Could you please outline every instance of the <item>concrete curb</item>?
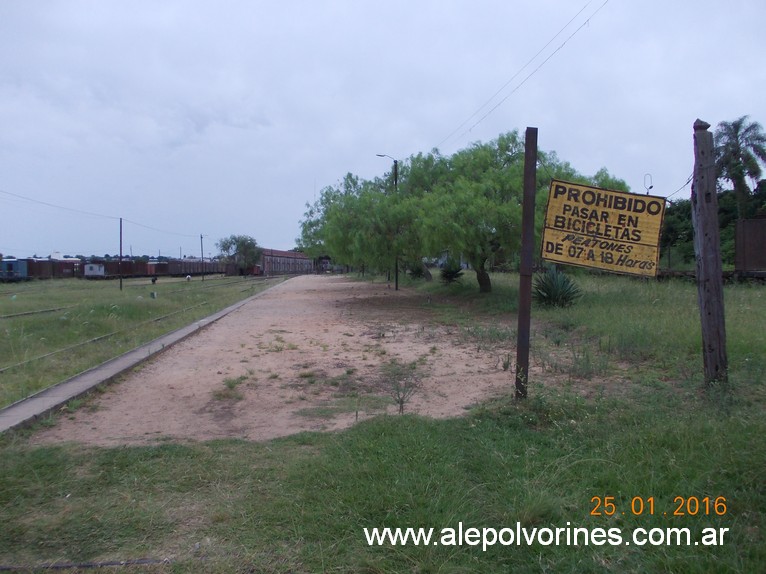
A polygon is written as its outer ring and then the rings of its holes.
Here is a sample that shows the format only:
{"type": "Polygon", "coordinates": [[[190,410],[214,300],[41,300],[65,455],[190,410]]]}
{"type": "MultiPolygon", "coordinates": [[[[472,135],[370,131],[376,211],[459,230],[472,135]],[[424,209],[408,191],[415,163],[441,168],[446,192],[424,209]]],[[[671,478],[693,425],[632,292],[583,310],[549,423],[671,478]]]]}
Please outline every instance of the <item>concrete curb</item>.
{"type": "Polygon", "coordinates": [[[50,413],[70,401],[88,393],[98,386],[110,382],[123,373],[166,350],[181,341],[193,335],[255,299],[285,282],[281,282],[205,318],[165,335],[101,364],[10,405],[0,410],[0,433],[30,425],[36,420],[50,413]]]}

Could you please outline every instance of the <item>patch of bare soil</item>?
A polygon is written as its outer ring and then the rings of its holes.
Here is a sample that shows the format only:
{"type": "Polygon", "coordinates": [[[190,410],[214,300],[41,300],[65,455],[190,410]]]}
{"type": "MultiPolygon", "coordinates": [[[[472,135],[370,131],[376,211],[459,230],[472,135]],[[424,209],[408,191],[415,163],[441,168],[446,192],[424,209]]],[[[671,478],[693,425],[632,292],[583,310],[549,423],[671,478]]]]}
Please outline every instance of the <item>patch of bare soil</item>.
{"type": "Polygon", "coordinates": [[[266,440],[303,431],[341,429],[382,412],[397,413],[390,382],[382,376],[382,365],[394,359],[403,363],[417,362],[421,386],[405,406],[405,412],[437,417],[461,416],[467,407],[512,389],[512,369],[503,370],[502,359],[516,342],[508,339],[498,344],[480,344],[462,330],[432,322],[425,296],[411,290],[395,291],[382,284],[355,281],[344,277],[302,276],[285,282],[131,372],[70,416],[61,416],[56,426],[37,432],[32,440],[37,443],[72,441],[98,445],[147,444],[165,440],[192,441],[237,437],[252,440],[266,440]]]}

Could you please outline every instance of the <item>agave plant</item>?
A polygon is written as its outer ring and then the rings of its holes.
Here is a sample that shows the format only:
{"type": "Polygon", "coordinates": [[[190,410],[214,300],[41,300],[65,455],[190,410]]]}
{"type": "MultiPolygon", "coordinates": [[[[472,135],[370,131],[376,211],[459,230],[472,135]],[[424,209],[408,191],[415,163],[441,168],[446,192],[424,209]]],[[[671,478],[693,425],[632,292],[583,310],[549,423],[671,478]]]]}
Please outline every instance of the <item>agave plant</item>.
{"type": "Polygon", "coordinates": [[[449,258],[445,263],[445,264],[441,271],[441,279],[444,284],[450,284],[458,281],[463,274],[463,271],[459,260],[449,258]]]}
{"type": "Polygon", "coordinates": [[[537,275],[533,285],[533,297],[536,302],[544,306],[563,307],[571,306],[578,298],[582,296],[582,291],[570,277],[552,267],[545,272],[537,275]]]}

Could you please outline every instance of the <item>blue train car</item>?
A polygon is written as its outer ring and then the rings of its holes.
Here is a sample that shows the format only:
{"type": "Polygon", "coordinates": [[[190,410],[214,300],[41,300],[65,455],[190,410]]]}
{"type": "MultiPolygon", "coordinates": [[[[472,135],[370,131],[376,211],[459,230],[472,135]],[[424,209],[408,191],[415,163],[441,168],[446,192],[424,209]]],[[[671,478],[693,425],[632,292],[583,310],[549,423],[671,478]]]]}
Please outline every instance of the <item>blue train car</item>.
{"type": "Polygon", "coordinates": [[[27,261],[23,259],[7,258],[9,259],[3,259],[0,263],[0,280],[5,281],[13,281],[24,280],[28,278],[28,270],[27,261]]]}

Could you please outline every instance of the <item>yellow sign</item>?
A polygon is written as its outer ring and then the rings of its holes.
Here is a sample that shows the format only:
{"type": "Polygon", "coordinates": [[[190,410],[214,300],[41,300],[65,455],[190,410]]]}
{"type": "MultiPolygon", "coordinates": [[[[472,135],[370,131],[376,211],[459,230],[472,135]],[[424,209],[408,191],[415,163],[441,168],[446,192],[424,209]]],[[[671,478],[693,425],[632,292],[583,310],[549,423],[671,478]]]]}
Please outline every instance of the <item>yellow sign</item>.
{"type": "Polygon", "coordinates": [[[658,270],[660,233],[665,209],[665,198],[602,189],[585,185],[553,180],[551,184],[542,238],[541,250],[543,259],[559,263],[598,268],[614,272],[650,276],[655,276],[658,270]]]}

